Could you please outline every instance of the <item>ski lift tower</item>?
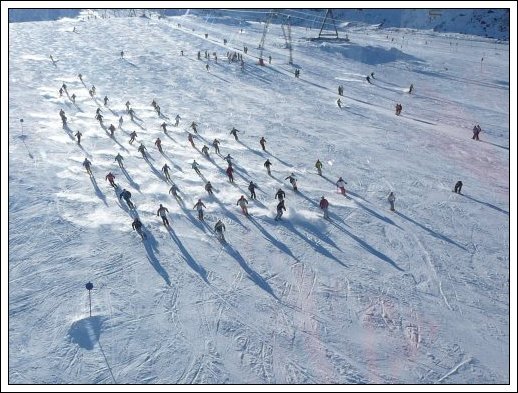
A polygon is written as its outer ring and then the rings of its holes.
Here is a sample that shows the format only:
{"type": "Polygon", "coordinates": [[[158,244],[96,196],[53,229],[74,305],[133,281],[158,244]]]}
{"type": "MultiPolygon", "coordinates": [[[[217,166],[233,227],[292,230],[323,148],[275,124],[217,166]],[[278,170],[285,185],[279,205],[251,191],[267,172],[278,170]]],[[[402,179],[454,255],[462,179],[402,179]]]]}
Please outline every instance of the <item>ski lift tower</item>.
{"type": "Polygon", "coordinates": [[[272,9],[269,14],[268,18],[266,22],[263,30],[263,34],[261,40],[259,44],[260,53],[259,58],[259,65],[260,65],[264,66],[263,53],[265,40],[269,25],[274,15],[274,10],[272,9]]]}
{"type": "Polygon", "coordinates": [[[318,38],[322,38],[333,37],[337,39],[338,39],[338,33],[332,11],[332,9],[327,9],[327,11],[320,30],[318,38]],[[335,33],[327,33],[323,32],[325,26],[328,19],[328,18],[331,20],[335,33]]]}
{"type": "Polygon", "coordinates": [[[292,51],[291,27],[290,20],[290,16],[288,16],[285,21],[281,25],[281,26],[285,41],[286,41],[285,46],[289,51],[289,63],[287,64],[293,64],[292,51]],[[286,30],[285,28],[286,25],[286,30]]]}

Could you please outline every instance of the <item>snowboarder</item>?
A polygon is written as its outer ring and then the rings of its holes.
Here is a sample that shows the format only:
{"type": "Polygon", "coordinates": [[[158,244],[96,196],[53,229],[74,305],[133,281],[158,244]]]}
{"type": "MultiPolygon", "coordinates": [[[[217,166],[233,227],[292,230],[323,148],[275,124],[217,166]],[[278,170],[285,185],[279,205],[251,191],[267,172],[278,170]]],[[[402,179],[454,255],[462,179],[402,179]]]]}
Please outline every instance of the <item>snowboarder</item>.
{"type": "Polygon", "coordinates": [[[130,134],[131,139],[129,140],[129,144],[131,144],[136,140],[134,139],[138,136],[137,135],[136,131],[132,131],[130,134]]]}
{"type": "Polygon", "coordinates": [[[175,183],[172,183],[172,185],[170,189],[169,188],[169,193],[175,196],[175,198],[179,199],[181,197],[178,194],[179,190],[175,183]]]}
{"type": "Polygon", "coordinates": [[[201,173],[199,169],[199,165],[194,159],[193,162],[191,166],[192,166],[192,170],[193,168],[197,174],[201,176],[201,173]]]}
{"type": "Polygon", "coordinates": [[[165,226],[168,227],[170,226],[169,222],[166,215],[168,213],[168,209],[161,204],[158,210],[157,211],[157,216],[160,216],[162,219],[165,226]]]}
{"type": "Polygon", "coordinates": [[[238,139],[237,133],[241,131],[237,130],[234,126],[230,132],[230,134],[234,135],[236,142],[238,139]]]}
{"type": "Polygon", "coordinates": [[[92,175],[91,167],[91,163],[86,157],[85,160],[84,160],[82,165],[84,166],[86,170],[89,175],[92,175]]]}
{"type": "Polygon", "coordinates": [[[294,174],[295,173],[290,173],[292,174],[285,178],[285,180],[289,180],[292,186],[294,191],[296,191],[298,190],[297,185],[297,180],[294,174]]]}
{"type": "Polygon", "coordinates": [[[174,125],[176,128],[179,124],[179,120],[182,118],[177,114],[175,118],[175,123],[174,125]]]}
{"type": "Polygon", "coordinates": [[[161,142],[161,139],[159,138],[157,138],[155,142],[155,144],[157,147],[160,153],[163,153],[161,142]]]}
{"type": "Polygon", "coordinates": [[[193,121],[190,126],[190,128],[192,128],[195,133],[199,133],[197,131],[197,123],[193,121]]]}
{"type": "Polygon", "coordinates": [[[475,125],[473,128],[473,135],[472,139],[478,141],[479,139],[479,133],[481,132],[481,128],[480,125],[475,125]]]}
{"type": "Polygon", "coordinates": [[[165,177],[167,180],[171,180],[169,172],[170,168],[167,164],[167,162],[162,168],[163,174],[164,172],[165,177]]]}
{"type": "Polygon", "coordinates": [[[234,171],[232,166],[230,165],[229,165],[226,170],[226,173],[228,177],[230,182],[233,183],[234,181],[233,175],[233,171],[234,171]]]}
{"type": "Polygon", "coordinates": [[[214,147],[217,154],[220,154],[219,146],[220,142],[218,139],[214,139],[213,143],[212,141],[212,146],[214,147]]]}
{"type": "Polygon", "coordinates": [[[107,96],[105,96],[104,99],[104,106],[107,106],[108,100],[109,100],[107,96]]]}
{"type": "Polygon", "coordinates": [[[188,140],[191,144],[192,147],[195,148],[195,144],[193,139],[193,135],[190,133],[188,133],[188,140]]]}
{"type": "Polygon", "coordinates": [[[284,200],[281,200],[277,205],[277,214],[275,218],[275,221],[281,220],[281,218],[283,214],[283,210],[286,211],[285,205],[284,204],[284,200]]]}
{"type": "Polygon", "coordinates": [[[346,192],[345,185],[348,183],[344,181],[342,177],[340,177],[336,183],[336,186],[339,188],[342,195],[346,196],[346,192]]]}
{"type": "Polygon", "coordinates": [[[454,190],[452,190],[456,193],[462,194],[461,191],[463,185],[462,181],[457,181],[454,187],[454,190]]]}
{"type": "Polygon", "coordinates": [[[342,107],[342,102],[340,98],[338,99],[336,100],[338,101],[336,101],[339,108],[341,109],[342,107]]]}
{"type": "Polygon", "coordinates": [[[105,179],[109,181],[109,182],[112,187],[115,187],[116,185],[114,181],[115,177],[110,171],[106,176],[105,179]]]}
{"type": "Polygon", "coordinates": [[[284,200],[285,196],[285,192],[280,188],[279,188],[275,195],[275,199],[278,199],[280,201],[284,200]]]}
{"type": "Polygon", "coordinates": [[[109,129],[111,136],[112,137],[114,137],[114,132],[116,129],[116,127],[112,124],[111,124],[108,129],[109,129]]]}
{"type": "Polygon", "coordinates": [[[115,159],[113,160],[117,161],[120,168],[123,168],[123,162],[122,164],[123,158],[122,156],[119,152],[115,157],[115,159]]]}
{"type": "Polygon", "coordinates": [[[146,236],[142,229],[143,224],[141,222],[138,217],[135,217],[133,222],[132,224],[132,228],[140,235],[142,239],[145,239],[146,236]]]}
{"type": "Polygon", "coordinates": [[[219,219],[215,225],[214,228],[214,232],[215,230],[216,234],[220,240],[225,241],[224,235],[223,232],[226,231],[225,224],[224,226],[223,222],[219,219]]]}
{"type": "Polygon", "coordinates": [[[203,203],[201,199],[198,199],[198,202],[194,205],[193,210],[196,209],[198,212],[198,218],[201,220],[203,220],[203,208],[207,208],[206,207],[203,203]]]}
{"type": "Polygon", "coordinates": [[[389,196],[387,198],[390,204],[390,211],[395,211],[394,204],[395,200],[395,196],[393,192],[390,192],[389,196]]]}
{"type": "Polygon", "coordinates": [[[317,171],[320,176],[322,176],[322,169],[323,165],[321,161],[318,158],[316,163],[315,164],[316,169],[317,167],[317,171]]]}
{"type": "Polygon", "coordinates": [[[167,126],[166,122],[163,122],[161,125],[162,128],[165,133],[167,133],[167,126]]]}
{"type": "Polygon", "coordinates": [[[145,146],[141,143],[138,149],[139,153],[140,151],[144,159],[148,158],[146,156],[146,150],[145,146]]]}
{"type": "Polygon", "coordinates": [[[265,148],[266,139],[263,137],[261,137],[260,141],[259,141],[263,151],[267,150],[265,148]]]}
{"type": "Polygon", "coordinates": [[[207,191],[209,195],[213,195],[213,187],[210,181],[208,181],[205,186],[205,190],[207,191]]]}
{"type": "Polygon", "coordinates": [[[123,121],[123,117],[121,115],[118,122],[119,126],[119,128],[122,128],[123,121]]]}
{"type": "Polygon", "coordinates": [[[208,146],[204,145],[201,150],[202,153],[207,157],[209,157],[209,150],[208,146]]]}
{"type": "Polygon", "coordinates": [[[267,168],[267,171],[268,175],[271,175],[271,171],[270,168],[272,164],[269,160],[268,158],[263,165],[263,166],[267,168]]]}
{"type": "Polygon", "coordinates": [[[238,200],[236,204],[240,206],[243,212],[246,216],[248,216],[248,212],[247,207],[248,201],[242,194],[241,196],[238,200]]]}
{"type": "Polygon", "coordinates": [[[325,197],[323,196],[322,195],[321,200],[319,205],[322,210],[323,210],[324,214],[324,218],[329,218],[328,211],[329,203],[325,197]]]}
{"type": "Polygon", "coordinates": [[[250,183],[248,187],[248,189],[251,193],[250,199],[257,199],[256,197],[255,188],[259,188],[258,187],[253,181],[250,181],[250,183]]]}
{"type": "Polygon", "coordinates": [[[131,199],[131,194],[129,190],[123,189],[123,190],[119,196],[119,199],[125,198],[124,199],[130,209],[134,209],[134,204],[131,202],[130,197],[131,199]]]}
{"type": "Polygon", "coordinates": [[[77,131],[75,135],[77,138],[77,142],[80,146],[81,142],[81,139],[82,133],[79,131],[77,131]]]}

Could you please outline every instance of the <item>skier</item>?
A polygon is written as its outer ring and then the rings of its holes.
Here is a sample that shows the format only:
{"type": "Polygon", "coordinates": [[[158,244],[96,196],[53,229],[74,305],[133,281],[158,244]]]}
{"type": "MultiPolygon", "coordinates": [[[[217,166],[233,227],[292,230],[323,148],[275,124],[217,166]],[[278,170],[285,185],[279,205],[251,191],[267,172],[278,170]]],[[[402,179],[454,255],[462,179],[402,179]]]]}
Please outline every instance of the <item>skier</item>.
{"type": "Polygon", "coordinates": [[[138,217],[135,217],[133,222],[132,224],[132,228],[140,235],[143,240],[147,237],[146,236],[142,229],[143,225],[139,219],[138,217]]]}
{"type": "Polygon", "coordinates": [[[390,211],[395,211],[394,207],[395,197],[395,196],[393,192],[390,192],[389,196],[387,198],[390,204],[390,211]]]}
{"type": "Polygon", "coordinates": [[[232,166],[230,165],[229,165],[226,170],[226,173],[228,177],[230,182],[233,183],[234,181],[233,175],[233,171],[234,171],[232,166]]]}
{"type": "Polygon", "coordinates": [[[76,95],[73,93],[71,97],[72,102],[75,104],[76,95]]]}
{"type": "Polygon", "coordinates": [[[402,110],[402,105],[398,103],[396,105],[396,113],[394,113],[398,116],[399,116],[402,110]]]}
{"type": "Polygon", "coordinates": [[[155,144],[157,147],[160,153],[164,153],[163,152],[161,144],[161,139],[159,138],[157,138],[155,142],[155,144]]]}
{"type": "Polygon", "coordinates": [[[156,109],[157,105],[156,101],[154,100],[156,99],[153,99],[151,105],[152,107],[156,109]]]}
{"type": "Polygon", "coordinates": [[[321,161],[318,158],[316,163],[315,164],[316,169],[317,167],[317,171],[320,176],[322,176],[322,169],[323,165],[321,161]]]}
{"type": "Polygon", "coordinates": [[[233,158],[230,154],[226,154],[228,155],[224,158],[227,162],[229,166],[232,166],[232,162],[233,158]]]}
{"type": "Polygon", "coordinates": [[[180,199],[180,196],[178,194],[179,190],[175,183],[172,183],[172,185],[169,191],[169,193],[175,196],[175,198],[180,199]]]}
{"type": "Polygon", "coordinates": [[[267,150],[265,149],[265,145],[266,141],[264,137],[261,137],[260,141],[259,141],[263,151],[267,150]]]}
{"type": "Polygon", "coordinates": [[[343,96],[343,87],[344,86],[340,85],[338,87],[338,94],[341,96],[343,96]]]}
{"type": "Polygon", "coordinates": [[[90,96],[93,98],[94,94],[92,90],[91,89],[88,91],[90,96]]]}
{"type": "Polygon", "coordinates": [[[336,101],[339,108],[341,109],[342,107],[342,102],[340,98],[338,99],[336,100],[338,101],[336,101]]]}
{"type": "Polygon", "coordinates": [[[253,181],[250,181],[250,183],[248,187],[248,189],[251,193],[250,199],[257,199],[256,197],[255,188],[259,188],[258,187],[253,181]]]}
{"type": "Polygon", "coordinates": [[[115,177],[110,171],[106,176],[105,179],[109,181],[109,182],[112,187],[115,187],[116,185],[114,181],[115,177]]]}
{"type": "Polygon", "coordinates": [[[164,172],[165,177],[167,180],[171,180],[169,172],[170,168],[167,164],[167,163],[162,167],[162,171],[164,172]]]}
{"type": "Polygon", "coordinates": [[[271,63],[272,58],[270,54],[269,56],[269,64],[271,64],[271,63]]]}
{"type": "Polygon", "coordinates": [[[214,139],[213,143],[212,141],[212,146],[214,147],[217,154],[220,154],[219,146],[220,142],[218,139],[214,139]]]}
{"type": "Polygon", "coordinates": [[[162,128],[165,133],[167,133],[167,127],[166,129],[167,125],[166,122],[163,122],[161,125],[162,128]]]}
{"type": "Polygon", "coordinates": [[[106,95],[104,98],[104,106],[107,106],[108,101],[108,97],[106,95]]]}
{"type": "Polygon", "coordinates": [[[59,113],[62,121],[63,127],[64,128],[66,127],[67,123],[67,118],[63,109],[61,109],[59,113]]]}
{"type": "Polygon", "coordinates": [[[195,148],[195,144],[193,139],[193,135],[190,133],[188,133],[188,140],[191,144],[191,146],[195,148]]]}
{"type": "Polygon", "coordinates": [[[294,191],[296,191],[298,190],[296,181],[297,181],[296,177],[295,177],[294,173],[290,173],[292,174],[285,178],[285,180],[289,180],[292,186],[294,191]]]}
{"type": "Polygon", "coordinates": [[[267,168],[267,171],[268,175],[271,175],[271,171],[270,168],[272,164],[269,160],[268,158],[263,165],[263,166],[267,168]]]}
{"type": "Polygon", "coordinates": [[[158,210],[157,211],[157,216],[160,216],[162,219],[165,226],[168,227],[170,226],[169,222],[167,218],[166,213],[168,213],[168,209],[161,204],[158,210]]]}
{"type": "Polygon", "coordinates": [[[462,194],[461,191],[463,185],[462,181],[457,181],[456,183],[453,191],[456,193],[462,194]]]}
{"type": "Polygon", "coordinates": [[[190,129],[191,127],[196,134],[197,132],[197,123],[193,121],[190,126],[190,129]]]}
{"type": "Polygon", "coordinates": [[[215,225],[214,227],[214,231],[215,231],[217,235],[220,240],[225,241],[224,235],[223,232],[226,231],[225,224],[224,226],[223,222],[219,219],[215,225]]]}
{"type": "Polygon", "coordinates": [[[159,105],[157,104],[155,108],[156,112],[157,112],[158,116],[161,116],[161,109],[159,105]]]}
{"type": "Polygon", "coordinates": [[[124,51],[122,51],[120,52],[121,60],[124,56],[124,51]]]}
{"type": "Polygon", "coordinates": [[[111,124],[108,129],[109,129],[110,133],[111,133],[111,137],[114,137],[114,132],[116,129],[114,125],[112,124],[111,124]]]}
{"type": "Polygon", "coordinates": [[[138,149],[139,153],[140,151],[144,159],[148,158],[146,156],[146,150],[145,146],[141,143],[138,149]]]}
{"type": "Polygon", "coordinates": [[[175,123],[174,125],[176,128],[179,124],[179,120],[182,118],[177,114],[175,118],[175,123]]]}
{"type": "Polygon", "coordinates": [[[346,196],[346,192],[345,185],[348,183],[344,181],[342,177],[340,177],[336,183],[336,186],[339,188],[342,195],[346,196]]]}
{"type": "Polygon", "coordinates": [[[209,195],[213,195],[213,187],[210,181],[208,181],[205,186],[205,190],[207,191],[209,195]]]}
{"type": "Polygon", "coordinates": [[[209,72],[209,65],[207,62],[206,67],[206,71],[209,72]]]}
{"type": "Polygon", "coordinates": [[[122,164],[123,158],[122,156],[119,152],[115,157],[115,159],[113,160],[117,161],[120,168],[123,168],[123,162],[122,164]]]}
{"type": "Polygon", "coordinates": [[[79,72],[78,76],[81,81],[82,82],[83,82],[82,78],[82,74],[80,73],[79,72]]]}
{"type": "Polygon", "coordinates": [[[242,194],[241,196],[238,200],[236,204],[240,206],[243,212],[246,216],[248,216],[248,212],[247,207],[248,201],[242,194]]]}
{"type": "Polygon", "coordinates": [[[89,175],[92,175],[91,167],[91,163],[86,157],[85,160],[84,160],[82,165],[84,166],[86,170],[89,175]]]}
{"type": "Polygon", "coordinates": [[[134,209],[134,204],[131,202],[130,197],[131,199],[131,194],[129,190],[123,189],[123,190],[119,196],[119,199],[125,198],[124,199],[130,209],[134,209]]]}
{"type": "Polygon", "coordinates": [[[329,218],[328,211],[329,203],[325,197],[323,196],[322,195],[321,200],[319,205],[322,210],[323,210],[324,214],[324,218],[329,218]]]}
{"type": "Polygon", "coordinates": [[[131,107],[128,111],[131,120],[134,121],[134,117],[135,113],[133,109],[131,107]]]}
{"type": "Polygon", "coordinates": [[[230,132],[230,134],[234,135],[236,142],[238,139],[237,133],[241,131],[237,130],[234,126],[230,132]]]}
{"type": "Polygon", "coordinates": [[[96,93],[96,89],[94,85],[92,85],[91,90],[94,96],[96,93]]]}
{"type": "Polygon", "coordinates": [[[275,195],[275,199],[278,199],[280,201],[284,200],[285,196],[285,192],[280,188],[279,188],[275,195]]]}
{"type": "Polygon", "coordinates": [[[62,86],[59,90],[59,96],[62,97],[63,95],[63,90],[62,86]]]}
{"type": "Polygon", "coordinates": [[[98,107],[96,110],[96,120],[98,115],[99,116],[102,112],[101,108],[98,107]]]}
{"type": "Polygon", "coordinates": [[[203,220],[203,208],[207,208],[206,207],[203,203],[201,199],[198,199],[198,202],[194,205],[193,210],[196,209],[197,209],[198,213],[198,218],[201,220],[203,220]]]}
{"type": "Polygon", "coordinates": [[[67,87],[65,83],[62,84],[62,88],[66,93],[67,91],[67,87]]]}
{"type": "Polygon", "coordinates": [[[199,169],[199,165],[194,159],[192,165],[191,164],[192,169],[194,169],[197,174],[201,176],[201,173],[199,169]]]}
{"type": "Polygon", "coordinates": [[[479,139],[479,133],[481,132],[481,128],[480,125],[475,125],[473,128],[473,135],[472,139],[478,141],[479,139]]]}
{"type": "Polygon", "coordinates": [[[409,88],[409,94],[411,94],[413,90],[413,84],[411,84],[409,88]]]}
{"type": "Polygon", "coordinates": [[[366,76],[366,79],[369,84],[373,84],[372,83],[370,79],[370,76],[366,76]]]}
{"type": "Polygon", "coordinates": [[[286,211],[285,205],[284,204],[284,200],[281,200],[277,205],[277,214],[275,218],[275,221],[281,220],[281,218],[283,214],[283,210],[286,211]]]}
{"type": "Polygon", "coordinates": [[[298,78],[299,78],[300,74],[300,70],[298,69],[296,69],[295,72],[295,77],[298,78]]]}
{"type": "Polygon", "coordinates": [[[125,103],[127,110],[128,114],[129,113],[130,107],[131,104],[129,100],[125,103]]]}
{"type": "Polygon", "coordinates": [[[374,71],[373,73],[372,71],[370,75],[372,79],[375,79],[374,75],[374,71]]]}
{"type": "Polygon", "coordinates": [[[136,131],[132,131],[130,134],[131,139],[129,140],[129,144],[132,144],[137,136],[137,135],[136,131]]]}
{"type": "Polygon", "coordinates": [[[202,153],[207,157],[209,157],[209,148],[205,145],[204,145],[201,150],[202,153]]]}
{"type": "Polygon", "coordinates": [[[79,131],[77,131],[75,135],[77,138],[77,142],[80,146],[81,142],[81,139],[82,133],[79,131]]]}
{"type": "Polygon", "coordinates": [[[121,115],[118,122],[119,126],[119,128],[122,128],[123,120],[123,119],[122,115],[121,115]]]}
{"type": "Polygon", "coordinates": [[[103,117],[100,113],[97,115],[96,114],[96,119],[98,120],[101,125],[102,125],[103,117]]]}

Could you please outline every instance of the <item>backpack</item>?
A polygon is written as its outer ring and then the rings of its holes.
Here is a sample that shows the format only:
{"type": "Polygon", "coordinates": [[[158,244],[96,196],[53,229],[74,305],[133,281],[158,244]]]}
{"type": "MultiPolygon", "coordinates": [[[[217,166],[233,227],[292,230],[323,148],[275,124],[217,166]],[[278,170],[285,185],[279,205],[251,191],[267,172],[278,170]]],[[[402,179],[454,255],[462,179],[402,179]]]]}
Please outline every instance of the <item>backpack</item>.
{"type": "Polygon", "coordinates": [[[132,196],[130,191],[126,191],[125,196],[125,198],[129,199],[130,197],[131,199],[131,195],[132,196]]]}

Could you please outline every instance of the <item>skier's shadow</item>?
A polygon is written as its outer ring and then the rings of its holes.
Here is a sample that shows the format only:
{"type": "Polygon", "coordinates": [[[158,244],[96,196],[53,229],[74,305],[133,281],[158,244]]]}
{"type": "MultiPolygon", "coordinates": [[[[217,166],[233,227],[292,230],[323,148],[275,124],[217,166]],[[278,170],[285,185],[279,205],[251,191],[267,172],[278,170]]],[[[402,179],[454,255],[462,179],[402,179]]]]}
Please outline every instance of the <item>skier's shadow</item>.
{"type": "Polygon", "coordinates": [[[262,158],[264,158],[265,157],[263,153],[261,151],[257,151],[257,150],[252,148],[248,145],[245,143],[241,141],[238,141],[239,143],[248,149],[248,150],[262,158]]]}
{"type": "Polygon", "coordinates": [[[173,167],[177,169],[181,172],[183,172],[182,168],[176,164],[174,162],[168,155],[167,153],[163,152],[162,154],[173,166],[173,167]]]}
{"type": "Polygon", "coordinates": [[[291,222],[283,220],[284,225],[309,245],[316,251],[326,257],[335,261],[345,267],[349,267],[346,265],[336,257],[332,254],[324,247],[313,240],[305,236],[299,231],[295,227],[291,222]]]}
{"type": "Polygon", "coordinates": [[[67,134],[70,138],[72,140],[75,142],[76,142],[76,140],[73,134],[73,130],[69,128],[68,123],[63,125],[63,128],[67,134]]]}
{"type": "Polygon", "coordinates": [[[99,188],[96,181],[94,176],[92,175],[90,175],[90,179],[94,188],[96,194],[103,202],[107,207],[106,197],[104,194],[99,188]]]}
{"type": "Polygon", "coordinates": [[[157,272],[165,281],[170,287],[171,282],[167,272],[160,263],[155,254],[156,251],[158,254],[157,242],[151,232],[146,230],[144,231],[146,238],[143,242],[147,253],[148,260],[152,266],[157,272]]]}
{"type": "Polygon", "coordinates": [[[226,208],[225,204],[222,203],[216,195],[213,195],[214,200],[217,202],[220,207],[224,212],[224,214],[232,220],[236,222],[245,229],[248,229],[238,218],[237,216],[226,208]]]}
{"type": "Polygon", "coordinates": [[[140,193],[141,193],[140,188],[140,187],[132,178],[124,167],[121,167],[121,172],[124,174],[130,185],[140,193]]]}
{"type": "Polygon", "coordinates": [[[108,136],[121,147],[121,149],[128,153],[129,153],[129,149],[128,151],[115,137],[108,133],[108,136]]]}
{"type": "Polygon", "coordinates": [[[355,199],[353,199],[355,203],[372,215],[377,218],[400,229],[404,230],[392,220],[389,218],[385,216],[383,216],[377,213],[373,210],[369,208],[355,199]]]}
{"type": "Polygon", "coordinates": [[[139,123],[132,119],[131,120],[132,122],[138,126],[141,130],[145,130],[145,127],[144,127],[139,123]]]}
{"type": "Polygon", "coordinates": [[[258,228],[258,229],[263,235],[266,239],[280,250],[286,254],[290,256],[298,262],[298,258],[294,256],[290,249],[284,244],[278,240],[276,239],[258,223],[256,219],[251,216],[249,218],[251,223],[258,228]]]}
{"type": "Polygon", "coordinates": [[[498,207],[492,204],[478,200],[465,194],[463,194],[463,196],[475,202],[479,203],[496,210],[504,214],[509,216],[509,212],[498,207]]]}
{"type": "Polygon", "coordinates": [[[279,300],[266,280],[248,265],[237,249],[236,249],[227,243],[227,245],[223,249],[227,254],[235,259],[253,282],[263,290],[273,297],[274,299],[279,300]]]}
{"type": "Polygon", "coordinates": [[[163,176],[161,172],[158,171],[148,159],[145,160],[151,169],[152,171],[159,179],[164,181],[167,182],[167,179],[163,176]]]}
{"type": "Polygon", "coordinates": [[[283,160],[273,154],[273,153],[269,153],[270,155],[278,161],[285,165],[285,166],[290,167],[291,167],[291,165],[283,160]]]}
{"type": "Polygon", "coordinates": [[[169,132],[164,132],[165,135],[174,142],[177,143],[179,143],[171,136],[170,136],[169,132]]]}
{"type": "Polygon", "coordinates": [[[198,274],[204,282],[208,283],[207,273],[203,266],[196,261],[185,247],[181,241],[177,236],[174,231],[170,226],[168,229],[169,234],[172,239],[176,244],[182,254],[183,258],[190,268],[198,274]]]}
{"type": "Polygon", "coordinates": [[[311,199],[302,193],[303,192],[298,191],[294,193],[296,194],[294,195],[298,195],[300,196],[314,206],[314,207],[319,208],[320,208],[320,204],[315,201],[311,199]]]}

